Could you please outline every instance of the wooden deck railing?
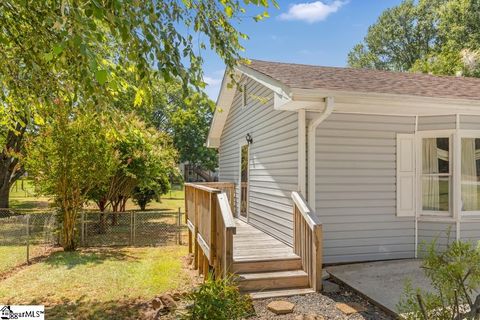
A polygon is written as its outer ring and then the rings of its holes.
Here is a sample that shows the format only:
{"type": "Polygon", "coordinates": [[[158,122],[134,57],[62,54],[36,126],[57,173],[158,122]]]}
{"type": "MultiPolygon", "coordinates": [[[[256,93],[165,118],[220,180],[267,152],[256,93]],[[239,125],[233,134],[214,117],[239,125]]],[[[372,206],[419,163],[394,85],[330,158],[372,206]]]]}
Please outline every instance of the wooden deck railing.
{"type": "Polygon", "coordinates": [[[226,275],[230,270],[230,268],[233,263],[233,236],[236,231],[235,223],[233,217],[232,209],[234,202],[234,183],[207,183],[197,184],[187,183],[185,186],[185,196],[186,222],[189,229],[189,252],[194,252],[194,267],[199,269],[200,274],[207,276],[211,265],[214,268],[217,275],[226,275]],[[226,190],[228,193],[221,191],[226,190]]]}
{"type": "Polygon", "coordinates": [[[308,275],[309,281],[309,285],[316,291],[320,291],[322,287],[322,225],[319,219],[311,209],[300,193],[296,192],[292,192],[292,197],[294,205],[293,213],[294,229],[294,253],[301,257],[303,269],[308,275]]]}

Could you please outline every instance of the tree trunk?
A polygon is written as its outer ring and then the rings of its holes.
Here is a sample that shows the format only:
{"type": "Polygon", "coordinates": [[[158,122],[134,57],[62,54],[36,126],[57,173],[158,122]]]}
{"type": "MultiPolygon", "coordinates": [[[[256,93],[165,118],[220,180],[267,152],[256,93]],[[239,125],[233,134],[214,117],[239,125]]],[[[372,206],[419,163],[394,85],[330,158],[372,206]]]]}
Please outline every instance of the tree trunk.
{"type": "Polygon", "coordinates": [[[8,184],[4,184],[0,186],[0,209],[4,209],[9,208],[9,201],[10,185],[8,184]]]}
{"type": "Polygon", "coordinates": [[[75,236],[75,225],[77,213],[74,209],[70,210],[64,210],[63,222],[62,233],[62,246],[65,251],[75,251],[76,247],[75,236]]]}
{"type": "Polygon", "coordinates": [[[122,197],[120,208],[120,212],[125,212],[126,210],[126,204],[128,200],[128,198],[126,197],[122,197]]]}
{"type": "Polygon", "coordinates": [[[16,126],[16,131],[8,130],[5,141],[5,144],[0,146],[0,208],[9,208],[9,196],[10,188],[13,184],[16,181],[23,175],[25,171],[23,167],[19,165],[19,159],[13,155],[16,153],[20,153],[23,149],[23,139],[26,127],[19,123],[16,126]]]}

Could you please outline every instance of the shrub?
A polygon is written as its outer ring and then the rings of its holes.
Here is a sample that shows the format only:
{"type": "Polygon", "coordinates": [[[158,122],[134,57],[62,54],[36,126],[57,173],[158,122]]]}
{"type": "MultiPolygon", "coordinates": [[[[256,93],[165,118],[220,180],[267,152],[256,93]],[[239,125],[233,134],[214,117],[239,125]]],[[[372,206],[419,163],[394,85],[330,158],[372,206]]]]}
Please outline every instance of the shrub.
{"type": "Polygon", "coordinates": [[[222,279],[215,279],[211,276],[196,290],[189,296],[193,301],[193,305],[185,319],[196,320],[235,320],[244,318],[253,313],[253,305],[249,296],[241,294],[238,287],[235,283],[233,278],[229,277],[222,279]]]}
{"type": "Polygon", "coordinates": [[[405,314],[406,319],[448,319],[452,320],[461,319],[480,319],[480,295],[474,298],[480,288],[480,246],[476,246],[470,242],[455,241],[448,245],[445,251],[439,253],[435,241],[427,247],[422,267],[433,286],[435,292],[426,292],[419,289],[413,289],[412,283],[407,283],[404,295],[398,307],[399,311],[405,314]]]}

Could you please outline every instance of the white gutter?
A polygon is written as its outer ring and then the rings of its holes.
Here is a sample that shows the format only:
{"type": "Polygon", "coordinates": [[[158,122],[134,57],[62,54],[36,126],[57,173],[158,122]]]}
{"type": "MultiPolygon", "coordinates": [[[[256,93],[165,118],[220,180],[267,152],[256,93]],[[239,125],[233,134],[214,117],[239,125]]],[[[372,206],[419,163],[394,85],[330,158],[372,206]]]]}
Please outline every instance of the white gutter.
{"type": "Polygon", "coordinates": [[[319,125],[326,119],[330,116],[334,109],[334,97],[326,97],[325,100],[325,108],[323,112],[310,121],[308,128],[308,194],[308,202],[310,206],[315,213],[316,209],[316,190],[315,186],[316,180],[316,169],[315,171],[316,163],[315,147],[316,141],[316,130],[319,125]]]}

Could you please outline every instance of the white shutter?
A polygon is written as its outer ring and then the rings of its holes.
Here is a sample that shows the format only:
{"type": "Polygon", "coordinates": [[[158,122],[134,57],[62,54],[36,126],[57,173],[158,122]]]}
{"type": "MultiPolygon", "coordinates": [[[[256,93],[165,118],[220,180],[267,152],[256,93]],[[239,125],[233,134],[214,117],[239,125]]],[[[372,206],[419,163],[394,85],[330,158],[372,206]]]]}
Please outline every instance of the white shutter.
{"type": "Polygon", "coordinates": [[[397,147],[396,149],[397,153],[396,157],[397,175],[396,179],[397,185],[397,197],[396,201],[397,205],[397,216],[402,217],[411,217],[415,216],[415,210],[416,206],[415,201],[415,134],[397,134],[397,147]]]}

